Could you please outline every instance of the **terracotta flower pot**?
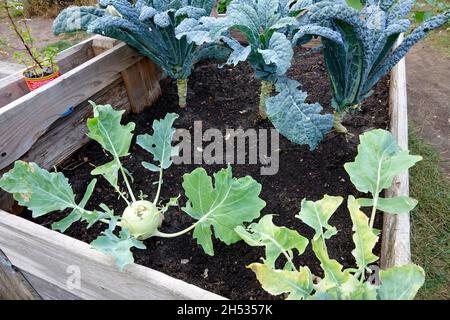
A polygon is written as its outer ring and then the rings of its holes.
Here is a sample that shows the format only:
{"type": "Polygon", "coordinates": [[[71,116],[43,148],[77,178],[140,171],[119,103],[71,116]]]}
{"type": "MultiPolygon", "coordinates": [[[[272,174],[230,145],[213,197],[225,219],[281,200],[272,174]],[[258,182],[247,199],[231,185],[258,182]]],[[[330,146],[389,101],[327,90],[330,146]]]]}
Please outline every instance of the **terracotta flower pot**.
{"type": "Polygon", "coordinates": [[[33,91],[43,86],[48,83],[57,78],[61,75],[57,66],[55,66],[52,74],[43,77],[31,78],[26,76],[27,71],[31,70],[36,67],[32,67],[24,71],[23,75],[26,83],[30,91],[33,91]]]}

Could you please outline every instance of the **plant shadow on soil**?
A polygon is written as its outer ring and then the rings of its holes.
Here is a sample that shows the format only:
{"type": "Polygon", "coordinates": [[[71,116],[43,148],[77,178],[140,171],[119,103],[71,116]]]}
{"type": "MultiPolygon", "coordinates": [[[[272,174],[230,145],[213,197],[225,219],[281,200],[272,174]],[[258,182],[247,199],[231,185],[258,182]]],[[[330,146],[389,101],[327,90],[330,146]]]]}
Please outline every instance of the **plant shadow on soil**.
{"type": "MultiPolygon", "coordinates": [[[[302,199],[319,200],[324,194],[335,195],[360,195],[350,182],[342,165],[355,159],[358,135],[371,129],[388,127],[388,76],[377,85],[374,93],[364,104],[362,111],[348,116],[344,123],[355,136],[348,141],[342,136],[329,134],[314,152],[309,151],[308,147],[293,144],[280,136],[280,171],[274,176],[260,176],[260,165],[233,165],[233,176],[238,177],[249,175],[262,184],[261,198],[268,203],[262,214],[275,214],[274,223],[294,229],[311,240],[314,231],[295,218],[302,199]]],[[[193,131],[193,121],[203,120],[203,130],[210,128],[224,129],[272,128],[271,122],[255,123],[259,94],[259,80],[254,79],[252,69],[244,62],[233,68],[229,67],[217,68],[217,62],[207,61],[198,64],[189,82],[188,107],[181,111],[177,105],[177,93],[174,81],[165,78],[161,83],[163,93],[159,101],[142,114],[126,116],[123,123],[131,121],[136,123],[135,135],[151,132],[152,120],[163,118],[168,111],[177,113],[181,116],[175,123],[175,128],[185,128],[193,131]]],[[[157,270],[231,299],[270,299],[283,297],[272,297],[261,288],[253,272],[244,266],[257,261],[264,256],[264,248],[253,248],[241,242],[229,246],[214,240],[215,257],[206,255],[190,234],[173,239],[152,238],[146,241],[147,250],[134,250],[135,262],[157,270]]],[[[298,49],[289,77],[301,81],[303,90],[309,92],[308,103],[319,102],[324,106],[324,112],[333,112],[330,106],[331,92],[322,56],[318,54],[303,56],[305,49],[298,49]]],[[[79,201],[92,177],[90,173],[93,168],[111,160],[96,142],[90,142],[58,168],[69,178],[79,201]]],[[[339,233],[327,242],[331,257],[348,267],[354,265],[351,220],[344,202],[330,220],[332,225],[337,227],[339,233]]],[[[134,175],[134,189],[137,195],[140,190],[152,200],[156,191],[157,174],[146,170],[141,165],[141,161],[151,161],[151,156],[132,142],[131,156],[123,159],[124,166],[134,175]]],[[[182,175],[190,172],[200,165],[174,165],[165,172],[161,199],[165,201],[182,193],[182,175]]],[[[87,207],[93,209],[103,202],[120,214],[124,208],[124,203],[104,179],[99,178],[94,194],[87,207]]],[[[182,194],[179,208],[173,208],[166,213],[162,229],[165,233],[179,231],[192,224],[193,220],[181,210],[186,200],[182,194]]],[[[106,226],[98,224],[86,231],[84,223],[76,223],[66,231],[67,235],[89,243],[97,237],[106,226]]],[[[317,276],[323,276],[318,262],[309,245],[306,252],[295,259],[296,265],[307,265],[317,276]]],[[[47,227],[66,216],[67,211],[38,218],[37,222],[47,227]]],[[[226,165],[203,165],[211,176],[226,165]]],[[[375,226],[381,228],[381,216],[379,215],[375,226]]]]}

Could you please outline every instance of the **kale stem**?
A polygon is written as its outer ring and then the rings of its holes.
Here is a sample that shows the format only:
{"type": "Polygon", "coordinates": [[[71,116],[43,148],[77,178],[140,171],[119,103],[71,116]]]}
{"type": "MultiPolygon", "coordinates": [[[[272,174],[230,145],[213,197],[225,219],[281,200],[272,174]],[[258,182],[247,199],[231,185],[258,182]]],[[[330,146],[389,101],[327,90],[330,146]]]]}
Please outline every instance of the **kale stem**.
{"type": "Polygon", "coordinates": [[[266,103],[266,99],[269,97],[273,90],[273,86],[272,82],[266,80],[262,80],[261,83],[261,89],[259,105],[259,114],[262,119],[266,119],[267,117],[266,103]]]}
{"type": "Polygon", "coordinates": [[[186,101],[187,99],[187,87],[188,79],[177,79],[177,85],[179,101],[179,107],[181,108],[185,108],[187,103],[186,101]]]}
{"type": "Polygon", "coordinates": [[[339,112],[335,111],[334,113],[333,126],[334,130],[339,133],[347,134],[348,132],[347,128],[342,124],[342,122],[346,114],[346,112],[345,111],[339,112]]]}

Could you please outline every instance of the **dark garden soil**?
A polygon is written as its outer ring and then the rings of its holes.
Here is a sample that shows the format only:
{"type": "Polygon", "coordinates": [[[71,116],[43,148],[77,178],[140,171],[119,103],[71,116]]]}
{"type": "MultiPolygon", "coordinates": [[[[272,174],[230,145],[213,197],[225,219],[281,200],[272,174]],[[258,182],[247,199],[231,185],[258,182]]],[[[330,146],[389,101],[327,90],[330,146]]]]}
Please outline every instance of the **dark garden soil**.
{"type": "MultiPolygon", "coordinates": [[[[280,137],[280,166],[278,174],[270,176],[260,176],[260,165],[233,165],[233,172],[236,177],[250,175],[262,184],[262,198],[268,203],[263,214],[275,214],[274,223],[295,229],[308,238],[313,237],[313,230],[295,218],[302,199],[319,200],[324,194],[345,196],[351,194],[358,195],[342,166],[347,162],[352,161],[356,155],[357,135],[373,128],[388,128],[388,80],[384,79],[376,88],[372,97],[367,100],[361,112],[349,116],[344,123],[355,136],[348,141],[341,135],[329,134],[315,151],[309,151],[308,147],[293,144],[280,137]]],[[[177,105],[176,87],[173,81],[166,79],[161,82],[163,94],[158,102],[142,114],[127,116],[124,122],[136,122],[135,134],[151,133],[152,120],[164,117],[167,112],[176,112],[181,116],[174,125],[178,128],[186,128],[193,131],[193,121],[203,120],[203,129],[216,128],[225,132],[225,128],[272,128],[269,122],[255,123],[258,101],[259,81],[253,78],[253,72],[249,66],[241,63],[236,68],[226,67],[218,70],[216,62],[205,62],[197,65],[189,83],[188,107],[181,111],[177,105]]],[[[135,262],[156,269],[174,277],[232,299],[269,299],[274,298],[262,290],[252,271],[245,268],[249,263],[258,262],[264,253],[262,248],[252,248],[242,242],[229,246],[215,240],[215,257],[207,256],[189,234],[173,239],[150,239],[145,242],[148,250],[135,250],[135,262]]],[[[303,90],[309,92],[309,102],[320,102],[330,113],[330,88],[322,58],[319,54],[301,57],[303,51],[297,50],[297,58],[288,76],[301,81],[303,90]]],[[[91,142],[75,154],[59,168],[69,179],[80,198],[91,178],[90,173],[93,167],[106,163],[110,159],[96,143],[91,142]]],[[[351,226],[351,220],[344,204],[331,219],[331,224],[337,227],[339,233],[328,242],[329,254],[345,266],[354,265],[351,226]]],[[[134,189],[137,194],[140,189],[152,199],[155,193],[157,176],[141,167],[141,161],[151,161],[150,155],[133,144],[131,156],[122,161],[134,177],[134,189]]],[[[191,171],[199,165],[178,165],[170,168],[165,174],[162,196],[163,201],[182,193],[182,175],[191,171]]],[[[105,180],[99,179],[94,195],[87,207],[92,209],[101,203],[106,203],[119,214],[125,206],[105,180]]],[[[167,212],[162,230],[166,232],[178,231],[190,226],[193,220],[178,207],[167,212]]],[[[89,243],[94,240],[105,227],[99,224],[86,231],[84,224],[79,223],[72,226],[65,234],[89,243]]],[[[298,265],[308,265],[316,275],[322,276],[319,265],[309,247],[306,252],[295,260],[298,265]]],[[[37,222],[48,227],[54,222],[64,217],[64,212],[39,218],[37,222]]],[[[225,165],[203,165],[210,175],[225,165]]],[[[181,197],[181,205],[185,204],[185,198],[181,197]]],[[[378,227],[382,224],[379,218],[378,227]]]]}

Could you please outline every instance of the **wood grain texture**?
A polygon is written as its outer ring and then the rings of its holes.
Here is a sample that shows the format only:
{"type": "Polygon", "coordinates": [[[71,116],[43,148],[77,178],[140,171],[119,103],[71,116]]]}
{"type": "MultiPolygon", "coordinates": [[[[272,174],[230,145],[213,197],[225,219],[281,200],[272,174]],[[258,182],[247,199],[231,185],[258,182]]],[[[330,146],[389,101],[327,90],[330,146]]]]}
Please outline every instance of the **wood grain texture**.
{"type": "MultiPolygon", "coordinates": [[[[395,266],[403,265],[411,262],[410,235],[410,214],[407,212],[400,214],[384,214],[383,219],[382,244],[380,262],[383,269],[395,266]]],[[[408,148],[408,129],[406,67],[404,58],[391,72],[390,95],[389,107],[390,109],[390,130],[400,147],[406,151],[408,148]]],[[[387,190],[385,194],[386,197],[409,196],[409,172],[404,172],[395,178],[392,187],[387,190]]],[[[399,40],[403,41],[403,35],[399,40]]]]}
{"type": "Polygon", "coordinates": [[[22,274],[22,273],[14,268],[9,260],[4,253],[0,249],[0,300],[40,300],[41,298],[22,274]]]}
{"type": "Polygon", "coordinates": [[[155,64],[146,58],[142,59],[142,60],[126,69],[121,73],[125,84],[132,112],[136,113],[140,113],[147,107],[153,104],[160,95],[161,91],[159,84],[160,77],[160,73],[155,64]]]}
{"type": "Polygon", "coordinates": [[[44,300],[80,300],[80,298],[68,291],[56,286],[33,275],[27,272],[21,271],[22,274],[36,291],[39,292],[39,296],[44,300]]]}
{"type": "Polygon", "coordinates": [[[124,272],[120,272],[111,258],[93,249],[87,244],[21,218],[0,210],[0,247],[10,259],[12,264],[21,270],[81,299],[193,299],[197,300],[212,299],[224,299],[224,298],[154,270],[135,264],[130,265],[125,268],[124,272]],[[70,288],[71,274],[69,267],[80,269],[80,288],[70,288]]]}
{"type": "MultiPolygon", "coordinates": [[[[93,38],[90,38],[59,53],[56,59],[58,65],[61,73],[65,73],[80,65],[95,56],[92,48],[93,38]]],[[[22,71],[24,70],[18,70],[18,72],[0,80],[0,108],[5,106],[13,101],[18,99],[30,92],[23,78],[22,71]]]]}
{"type": "MultiPolygon", "coordinates": [[[[86,122],[88,118],[92,116],[93,110],[89,102],[85,101],[76,107],[72,114],[56,121],[43,136],[39,138],[31,148],[21,159],[28,162],[34,162],[43,168],[49,169],[60,164],[90,140],[86,133],[88,132],[86,122]]],[[[124,110],[129,113],[130,108],[125,88],[123,81],[119,78],[109,86],[93,96],[89,99],[99,104],[110,104],[117,110],[124,110]]]]}
{"type": "MultiPolygon", "coordinates": [[[[92,116],[92,108],[88,100],[77,106],[71,114],[58,120],[52,124],[45,134],[41,136],[26,154],[19,159],[29,162],[34,162],[43,168],[48,170],[60,164],[80,148],[91,140],[86,135],[88,130],[86,124],[87,119],[92,116]]],[[[123,81],[119,78],[108,87],[101,90],[101,91],[90,98],[93,101],[99,104],[111,104],[115,109],[129,112],[130,108],[127,95],[123,81]]],[[[0,209],[18,215],[22,213],[23,209],[13,198],[12,195],[0,189],[0,209]]],[[[11,169],[13,165],[13,163],[0,171],[0,176],[11,169]]]]}
{"type": "Polygon", "coordinates": [[[58,120],[64,112],[66,112],[69,106],[76,106],[92,96],[115,81],[121,72],[142,59],[140,55],[133,49],[124,44],[119,45],[101,54],[78,67],[73,69],[47,85],[20,98],[0,109],[0,169],[4,168],[19,158],[29,150],[39,137],[45,133],[52,123],[58,120]]]}

